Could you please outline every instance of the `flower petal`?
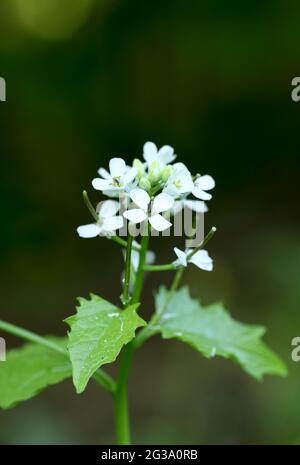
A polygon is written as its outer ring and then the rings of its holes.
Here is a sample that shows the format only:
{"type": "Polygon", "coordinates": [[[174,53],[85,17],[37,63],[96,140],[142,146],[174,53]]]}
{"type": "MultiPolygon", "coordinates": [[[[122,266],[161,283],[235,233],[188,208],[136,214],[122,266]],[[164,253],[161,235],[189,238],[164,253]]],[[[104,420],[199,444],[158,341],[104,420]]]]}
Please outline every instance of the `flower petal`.
{"type": "Polygon", "coordinates": [[[194,187],[194,183],[193,182],[192,177],[189,171],[187,170],[182,169],[179,173],[178,178],[179,179],[181,184],[181,188],[179,188],[180,193],[191,193],[194,187]]]}
{"type": "Polygon", "coordinates": [[[168,183],[164,189],[163,188],[163,192],[171,196],[175,199],[181,196],[177,188],[175,185],[168,182],[168,183]]]}
{"type": "Polygon", "coordinates": [[[126,170],[126,165],[125,161],[121,158],[112,158],[109,163],[110,171],[112,177],[114,178],[123,176],[126,170]]]}
{"type": "Polygon", "coordinates": [[[147,214],[141,209],[130,209],[132,210],[128,210],[123,213],[123,216],[130,221],[135,224],[143,222],[146,218],[147,220],[147,214]]]}
{"type": "Polygon", "coordinates": [[[157,149],[156,145],[152,142],[146,142],[143,147],[143,156],[146,161],[149,165],[156,159],[157,155],[157,149]]]}
{"type": "Polygon", "coordinates": [[[178,162],[173,165],[174,171],[185,170],[189,171],[185,164],[181,162],[178,162]]]}
{"type": "Polygon", "coordinates": [[[104,168],[100,168],[98,171],[98,174],[103,178],[107,180],[111,180],[111,176],[109,172],[105,169],[104,168]]]}
{"type": "Polygon", "coordinates": [[[152,209],[152,214],[154,215],[158,213],[164,212],[171,209],[174,204],[174,199],[169,195],[165,193],[160,193],[160,194],[156,196],[153,202],[152,209]]]}
{"type": "Polygon", "coordinates": [[[105,218],[114,216],[119,210],[120,206],[119,202],[111,200],[108,200],[100,203],[99,216],[100,218],[105,219],[105,218]]]}
{"type": "Polygon", "coordinates": [[[194,254],[190,259],[189,262],[192,263],[197,266],[197,267],[206,271],[212,271],[213,269],[213,261],[206,250],[200,250],[194,254]]]}
{"type": "Polygon", "coordinates": [[[156,256],[154,252],[150,250],[148,252],[147,250],[146,259],[146,264],[149,265],[154,263],[155,261],[156,256]]]}
{"type": "Polygon", "coordinates": [[[204,191],[198,187],[196,185],[193,190],[192,192],[194,196],[201,200],[210,200],[212,197],[212,195],[204,191]]]}
{"type": "Polygon", "coordinates": [[[180,212],[183,208],[184,204],[183,200],[175,200],[175,202],[172,208],[172,213],[174,216],[180,212]]]}
{"type": "Polygon", "coordinates": [[[195,184],[198,187],[203,190],[210,190],[214,188],[215,186],[215,182],[213,178],[209,175],[203,175],[196,179],[195,184]]]}
{"type": "Polygon", "coordinates": [[[199,262],[199,263],[191,260],[191,263],[195,264],[197,267],[205,271],[213,271],[213,262],[209,263],[203,263],[199,262]]]}
{"type": "Polygon", "coordinates": [[[205,249],[201,249],[194,254],[192,258],[196,258],[201,260],[203,262],[212,262],[212,258],[210,257],[208,253],[205,249]]]}
{"type": "Polygon", "coordinates": [[[134,271],[137,272],[139,264],[140,257],[140,253],[135,250],[132,250],[131,255],[131,264],[133,268],[134,271]]]}
{"type": "Polygon", "coordinates": [[[150,223],[153,228],[158,231],[163,231],[169,228],[169,227],[173,225],[161,215],[159,214],[157,214],[150,217],[149,220],[150,223]]]}
{"type": "Polygon", "coordinates": [[[190,173],[187,168],[182,168],[179,170],[174,170],[168,180],[167,185],[164,190],[166,192],[176,197],[180,194],[187,194],[192,192],[194,188],[194,184],[190,173]]]}
{"type": "Polygon", "coordinates": [[[101,191],[109,188],[110,186],[110,182],[111,181],[100,178],[94,178],[92,181],[92,186],[97,190],[101,190],[101,191]]]}
{"type": "Polygon", "coordinates": [[[110,184],[109,189],[103,190],[103,194],[109,197],[115,198],[119,198],[120,199],[124,193],[124,188],[120,187],[111,186],[110,184]]]}
{"type": "Polygon", "coordinates": [[[150,197],[148,193],[142,189],[140,188],[134,188],[130,193],[130,197],[135,204],[140,208],[146,211],[147,211],[149,203],[150,203],[150,197]]]}
{"type": "Polygon", "coordinates": [[[185,206],[198,213],[204,213],[208,211],[208,208],[205,202],[197,200],[184,200],[183,202],[185,206]]]}
{"type": "Polygon", "coordinates": [[[176,157],[174,154],[174,148],[168,145],[163,145],[159,150],[157,154],[157,159],[160,165],[166,165],[172,162],[176,157]]]}
{"type": "Polygon", "coordinates": [[[131,182],[133,181],[137,174],[137,169],[135,167],[129,168],[123,177],[123,183],[126,185],[131,182]]]}
{"type": "Polygon", "coordinates": [[[86,224],[88,225],[83,225],[78,227],[77,230],[78,235],[83,238],[90,238],[98,236],[101,230],[99,226],[95,224],[86,224]]]}
{"type": "Polygon", "coordinates": [[[174,247],[174,251],[178,258],[179,263],[183,266],[186,267],[187,265],[187,257],[185,252],[183,251],[182,251],[176,247],[174,247]]]}
{"type": "Polygon", "coordinates": [[[140,250],[141,248],[141,246],[137,241],[133,240],[132,245],[136,248],[140,250]]]}
{"type": "Polygon", "coordinates": [[[102,229],[105,231],[114,231],[123,227],[124,222],[123,217],[119,216],[110,216],[112,217],[107,217],[103,222],[102,229]]]}

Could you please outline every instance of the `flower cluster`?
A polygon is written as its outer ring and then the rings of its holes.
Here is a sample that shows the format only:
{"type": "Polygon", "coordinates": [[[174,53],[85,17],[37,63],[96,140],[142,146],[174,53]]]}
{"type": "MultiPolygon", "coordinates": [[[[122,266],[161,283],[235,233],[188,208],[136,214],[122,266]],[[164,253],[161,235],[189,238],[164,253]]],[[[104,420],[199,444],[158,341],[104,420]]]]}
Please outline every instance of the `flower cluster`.
{"type": "MultiPolygon", "coordinates": [[[[152,229],[161,232],[171,227],[170,214],[174,215],[185,207],[189,208],[197,212],[207,212],[205,201],[211,200],[212,196],[208,191],[214,188],[215,183],[212,177],[208,175],[199,175],[193,176],[185,165],[180,162],[173,163],[176,158],[173,147],[167,145],[159,148],[152,142],[145,142],[143,149],[143,160],[135,159],[132,166],[128,166],[122,158],[112,158],[109,163],[109,171],[103,168],[98,169],[99,177],[93,179],[92,186],[107,196],[118,200],[108,200],[102,203],[97,215],[97,223],[81,226],[77,229],[79,236],[86,238],[95,237],[99,235],[108,236],[116,236],[116,231],[124,227],[124,217],[131,224],[149,223],[152,229]],[[131,201],[131,207],[119,215],[122,201],[131,201]]],[[[203,269],[212,270],[212,261],[205,250],[199,251],[192,255],[190,251],[184,251],[174,248],[177,258],[173,266],[186,266],[190,262],[203,269]]]]}

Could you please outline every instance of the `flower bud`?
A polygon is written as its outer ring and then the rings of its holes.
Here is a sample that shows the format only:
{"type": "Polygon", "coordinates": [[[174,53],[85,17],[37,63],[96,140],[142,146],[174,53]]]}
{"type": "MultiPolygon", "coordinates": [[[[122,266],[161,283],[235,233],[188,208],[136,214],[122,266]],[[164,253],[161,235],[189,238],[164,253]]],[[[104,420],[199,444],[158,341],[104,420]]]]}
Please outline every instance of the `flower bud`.
{"type": "Polygon", "coordinates": [[[173,167],[170,165],[166,165],[161,174],[162,179],[165,183],[166,182],[172,173],[173,171],[173,167]]]}
{"type": "Polygon", "coordinates": [[[152,184],[154,184],[158,182],[161,178],[161,172],[158,161],[156,159],[151,165],[149,172],[149,179],[152,184]]]}
{"type": "Polygon", "coordinates": [[[143,176],[142,176],[139,182],[139,186],[143,189],[147,191],[149,191],[151,188],[151,184],[147,177],[143,176]]]}
{"type": "Polygon", "coordinates": [[[144,172],[144,166],[142,162],[138,159],[134,159],[133,163],[133,167],[137,169],[137,177],[139,178],[143,176],[144,172]]]}

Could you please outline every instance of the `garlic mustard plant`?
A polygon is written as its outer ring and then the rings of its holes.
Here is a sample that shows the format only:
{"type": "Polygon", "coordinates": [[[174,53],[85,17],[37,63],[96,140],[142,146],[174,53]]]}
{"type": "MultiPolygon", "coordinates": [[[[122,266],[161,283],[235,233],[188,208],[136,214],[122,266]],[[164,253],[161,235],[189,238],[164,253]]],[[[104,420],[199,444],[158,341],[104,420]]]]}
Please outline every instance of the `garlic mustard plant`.
{"type": "Polygon", "coordinates": [[[205,357],[210,358],[218,356],[230,359],[235,362],[251,376],[259,380],[266,374],[285,376],[286,372],[285,366],[278,356],[267,347],[262,340],[265,328],[241,323],[232,318],[221,302],[205,306],[190,296],[187,286],[180,287],[182,277],[192,263],[199,269],[199,281],[203,272],[212,272],[213,260],[205,248],[216,232],[215,226],[194,247],[183,250],[175,247],[170,233],[170,263],[155,263],[155,254],[149,250],[149,243],[155,247],[156,236],[170,231],[175,224],[178,212],[186,208],[190,211],[192,220],[198,213],[205,214],[208,210],[206,202],[211,201],[215,182],[211,175],[192,174],[187,166],[177,160],[173,148],[168,145],[159,148],[152,142],[146,142],[140,157],[135,158],[130,166],[121,158],[112,158],[109,163],[109,171],[102,167],[98,171],[99,177],[92,179],[92,187],[99,192],[99,202],[96,207],[90,202],[87,192],[83,192],[84,201],[94,221],[78,227],[77,232],[80,238],[107,241],[112,248],[116,244],[120,247],[124,257],[124,268],[121,272],[121,290],[117,292],[113,303],[93,293],[87,298],[79,298],[75,314],[64,320],[69,328],[66,337],[45,337],[0,320],[0,329],[20,337],[28,342],[22,347],[8,352],[6,362],[0,365],[0,408],[9,408],[36,395],[42,390],[67,378],[72,378],[77,394],[83,393],[91,379],[111,394],[114,404],[116,432],[118,444],[131,444],[131,433],[128,400],[128,385],[131,363],[135,352],[152,336],[160,335],[165,339],[176,339],[188,345],[205,357]],[[144,318],[143,289],[146,275],[152,272],[173,272],[173,280],[169,289],[162,285],[154,294],[153,314],[148,322],[144,318]],[[104,366],[118,360],[118,374],[115,380],[105,371],[104,366]]]}

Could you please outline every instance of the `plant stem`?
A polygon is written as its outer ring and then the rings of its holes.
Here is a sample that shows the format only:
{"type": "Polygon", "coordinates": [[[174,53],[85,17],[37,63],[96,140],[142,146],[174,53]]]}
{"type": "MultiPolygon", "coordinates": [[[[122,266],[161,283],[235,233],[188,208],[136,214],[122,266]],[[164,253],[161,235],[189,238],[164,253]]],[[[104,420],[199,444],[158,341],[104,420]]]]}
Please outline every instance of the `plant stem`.
{"type": "Polygon", "coordinates": [[[115,392],[116,388],[116,383],[111,376],[101,369],[98,369],[92,376],[94,380],[106,390],[111,393],[113,394],[115,392]]]}
{"type": "Polygon", "coordinates": [[[125,266],[124,287],[122,296],[122,300],[125,307],[128,305],[130,299],[129,298],[129,286],[130,282],[131,264],[131,258],[132,246],[133,238],[130,234],[127,242],[126,257],[125,266]]]}
{"type": "Polygon", "coordinates": [[[128,379],[132,358],[133,352],[133,348],[131,342],[125,346],[121,357],[119,373],[117,381],[117,387],[114,396],[115,420],[116,424],[117,442],[120,445],[130,445],[131,441],[130,426],[129,416],[128,401],[128,379]]]}
{"type": "Polygon", "coordinates": [[[185,269],[185,267],[181,267],[183,268],[178,269],[174,277],[169,291],[171,295],[177,290],[179,284],[182,277],[183,273],[185,269]]]}
{"type": "Polygon", "coordinates": [[[8,333],[9,333],[21,338],[44,346],[62,354],[66,355],[68,351],[54,342],[42,337],[37,334],[7,322],[0,320],[0,328],[8,333]]]}
{"type": "MultiPolygon", "coordinates": [[[[131,342],[124,347],[120,364],[119,375],[117,381],[117,386],[114,397],[115,405],[115,415],[117,438],[118,444],[123,445],[129,445],[131,442],[129,415],[128,404],[128,380],[134,349],[134,344],[131,342]]],[[[142,290],[144,273],[144,267],[146,256],[149,240],[149,234],[142,237],[139,263],[132,300],[132,303],[137,303],[139,302],[142,290]]]]}
{"type": "MultiPolygon", "coordinates": [[[[0,329],[28,341],[39,344],[52,350],[60,353],[65,356],[69,359],[69,352],[58,344],[41,336],[37,334],[20,327],[14,325],[10,323],[0,320],[0,329]]],[[[98,371],[94,373],[93,378],[105,389],[111,392],[114,392],[116,385],[113,379],[106,373],[102,370],[99,369],[98,371]]]]}
{"type": "MultiPolygon", "coordinates": [[[[112,236],[108,239],[114,240],[113,241],[125,248],[129,247],[128,246],[128,242],[127,241],[123,239],[118,236],[112,236]]],[[[134,244],[132,244],[132,249],[138,252],[140,252],[140,246],[138,246],[134,244]]]]}
{"type": "Polygon", "coordinates": [[[98,215],[89,198],[86,190],[85,189],[82,193],[84,202],[86,205],[91,214],[96,222],[99,220],[98,215]]]}
{"type": "MultiPolygon", "coordinates": [[[[152,265],[144,265],[144,271],[156,272],[165,271],[175,270],[179,268],[182,268],[177,266],[172,263],[168,263],[170,264],[152,265]]],[[[216,232],[216,228],[212,227],[208,234],[207,234],[203,240],[198,246],[191,250],[187,256],[187,259],[190,259],[194,254],[205,246],[213,236],[216,232]]]]}
{"type": "Polygon", "coordinates": [[[191,250],[187,256],[187,259],[190,259],[195,253],[203,248],[210,240],[214,235],[217,230],[217,228],[213,226],[208,233],[204,238],[202,242],[198,246],[191,250]]]}
{"type": "Polygon", "coordinates": [[[150,232],[147,233],[147,234],[142,237],[140,254],[138,271],[137,271],[134,290],[132,299],[132,303],[137,303],[139,302],[142,290],[144,274],[144,266],[145,264],[147,251],[149,242],[150,232]]]}
{"type": "Polygon", "coordinates": [[[174,264],[170,263],[171,264],[153,265],[144,265],[144,271],[156,272],[165,271],[170,271],[175,269],[179,267],[175,267],[174,264]]]}

